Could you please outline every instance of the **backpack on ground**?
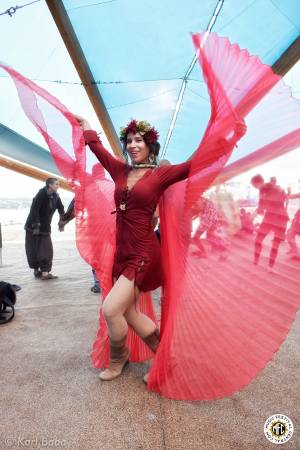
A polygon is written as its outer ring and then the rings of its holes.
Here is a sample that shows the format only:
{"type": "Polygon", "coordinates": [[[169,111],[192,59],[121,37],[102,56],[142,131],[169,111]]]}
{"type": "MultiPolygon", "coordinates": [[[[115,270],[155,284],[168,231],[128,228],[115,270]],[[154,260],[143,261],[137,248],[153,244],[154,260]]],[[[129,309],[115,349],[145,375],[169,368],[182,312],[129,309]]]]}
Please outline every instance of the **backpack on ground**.
{"type": "Polygon", "coordinates": [[[3,324],[7,323],[13,319],[15,314],[15,310],[14,306],[16,302],[16,293],[14,287],[9,283],[2,281],[0,281],[0,325],[3,324]]]}

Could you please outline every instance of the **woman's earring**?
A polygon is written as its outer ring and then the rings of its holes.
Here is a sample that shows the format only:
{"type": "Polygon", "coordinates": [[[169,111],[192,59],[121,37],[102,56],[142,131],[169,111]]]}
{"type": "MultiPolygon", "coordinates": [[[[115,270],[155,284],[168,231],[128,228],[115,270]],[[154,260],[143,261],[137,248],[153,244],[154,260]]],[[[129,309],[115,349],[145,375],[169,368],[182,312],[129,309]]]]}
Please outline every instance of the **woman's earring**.
{"type": "Polygon", "coordinates": [[[149,157],[150,164],[153,164],[155,160],[154,156],[151,154],[149,157]]]}

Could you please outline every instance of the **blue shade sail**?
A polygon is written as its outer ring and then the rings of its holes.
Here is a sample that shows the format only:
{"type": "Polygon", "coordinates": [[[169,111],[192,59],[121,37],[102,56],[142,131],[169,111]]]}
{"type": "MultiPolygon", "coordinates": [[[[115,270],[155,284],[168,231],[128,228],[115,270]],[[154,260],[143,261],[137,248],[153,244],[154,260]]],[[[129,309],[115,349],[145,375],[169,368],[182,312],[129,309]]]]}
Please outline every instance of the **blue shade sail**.
{"type": "MultiPolygon", "coordinates": [[[[117,132],[121,126],[129,122],[131,118],[144,119],[152,123],[160,132],[160,143],[164,145],[176,105],[183,79],[194,57],[194,51],[190,33],[206,30],[218,3],[216,0],[175,2],[171,0],[117,1],[105,2],[64,0],[63,3],[95,80],[99,81],[98,87],[117,132]]],[[[231,0],[224,2],[212,30],[238,44],[242,48],[246,48],[268,65],[272,65],[299,35],[300,27],[299,0],[231,0]]],[[[209,118],[210,110],[206,88],[197,62],[188,78],[185,92],[172,136],[164,156],[175,163],[187,159],[198,145],[209,118]]]]}
{"type": "MultiPolygon", "coordinates": [[[[184,1],[162,0],[63,0],[63,4],[73,27],[117,133],[119,129],[133,118],[149,120],[159,131],[162,148],[165,143],[184,78],[194,57],[194,49],[190,33],[206,30],[218,5],[218,0],[188,0],[184,1]]],[[[11,18],[4,15],[0,17],[0,59],[37,83],[58,98],[72,111],[88,118],[95,129],[101,131],[100,125],[46,3],[38,2],[20,10],[11,18]]],[[[272,65],[300,34],[299,0],[224,0],[212,30],[245,48],[251,53],[259,56],[263,62],[272,65]]],[[[185,91],[173,132],[164,156],[174,163],[182,161],[189,157],[198,145],[205,129],[210,113],[208,94],[197,62],[188,77],[185,91]]],[[[5,106],[0,109],[0,123],[40,146],[47,147],[41,136],[27,120],[20,107],[15,88],[2,70],[0,76],[0,88],[1,104],[5,106]]],[[[242,158],[251,150],[249,145],[233,157],[242,158]]],[[[0,13],[11,6],[11,0],[2,0],[0,13]]],[[[88,152],[88,170],[96,160],[88,152]]],[[[294,76],[292,84],[296,86],[298,77],[294,76]]],[[[102,134],[105,146],[107,141],[102,134]]]]}

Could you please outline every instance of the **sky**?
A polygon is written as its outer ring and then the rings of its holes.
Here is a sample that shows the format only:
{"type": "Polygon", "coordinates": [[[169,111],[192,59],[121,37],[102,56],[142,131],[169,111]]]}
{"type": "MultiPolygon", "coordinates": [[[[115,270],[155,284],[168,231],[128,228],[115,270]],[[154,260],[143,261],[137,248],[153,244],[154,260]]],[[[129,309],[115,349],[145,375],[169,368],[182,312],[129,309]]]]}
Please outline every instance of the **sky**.
{"type": "MultiPolygon", "coordinates": [[[[57,97],[72,111],[88,118],[94,128],[101,131],[99,123],[83,87],[78,84],[80,80],[53,20],[51,15],[43,1],[19,10],[11,18],[7,15],[0,16],[0,60],[16,69],[29,78],[38,79],[37,83],[57,97]],[[71,84],[60,84],[42,80],[62,80],[67,81],[71,84]]],[[[15,88],[10,80],[3,71],[0,71],[0,95],[2,99],[6,99],[5,108],[2,100],[0,110],[0,122],[40,145],[46,147],[43,139],[26,118],[19,104],[15,88]]],[[[238,181],[248,184],[249,180],[253,174],[262,173],[267,177],[276,176],[280,184],[297,189],[299,177],[300,156],[299,151],[293,151],[288,154],[238,177],[238,181]]],[[[0,167],[0,197],[32,197],[41,186],[41,182],[0,167]]],[[[300,62],[285,76],[285,82],[290,85],[294,96],[300,99],[300,62]]],[[[12,6],[12,0],[0,0],[0,13],[6,9],[12,6]]],[[[27,2],[19,1],[21,5],[27,2]]],[[[70,196],[69,192],[64,194],[70,196]]],[[[104,137],[104,144],[107,143],[104,137]]]]}

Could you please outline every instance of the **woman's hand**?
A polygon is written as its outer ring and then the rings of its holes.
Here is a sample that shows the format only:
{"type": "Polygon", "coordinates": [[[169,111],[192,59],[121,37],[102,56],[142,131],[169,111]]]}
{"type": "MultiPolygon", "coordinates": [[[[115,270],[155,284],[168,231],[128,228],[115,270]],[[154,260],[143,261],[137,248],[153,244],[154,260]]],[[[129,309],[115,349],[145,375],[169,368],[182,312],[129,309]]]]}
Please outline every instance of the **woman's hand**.
{"type": "Polygon", "coordinates": [[[58,223],[58,228],[60,232],[63,232],[64,230],[65,224],[66,226],[67,221],[65,221],[61,219],[60,219],[58,223]]]}
{"type": "Polygon", "coordinates": [[[247,130],[246,122],[242,119],[238,119],[235,123],[234,125],[234,129],[230,131],[231,132],[227,135],[225,139],[220,137],[219,141],[219,145],[223,146],[227,144],[235,144],[236,148],[237,146],[236,142],[240,140],[245,134],[247,130]]]}
{"type": "Polygon", "coordinates": [[[235,123],[235,127],[234,132],[235,136],[239,139],[243,136],[244,136],[247,130],[247,127],[245,122],[242,118],[235,123]]]}
{"type": "Polygon", "coordinates": [[[92,129],[89,123],[86,119],[81,116],[77,115],[74,114],[75,119],[77,120],[80,126],[83,131],[90,130],[92,129]]]}

